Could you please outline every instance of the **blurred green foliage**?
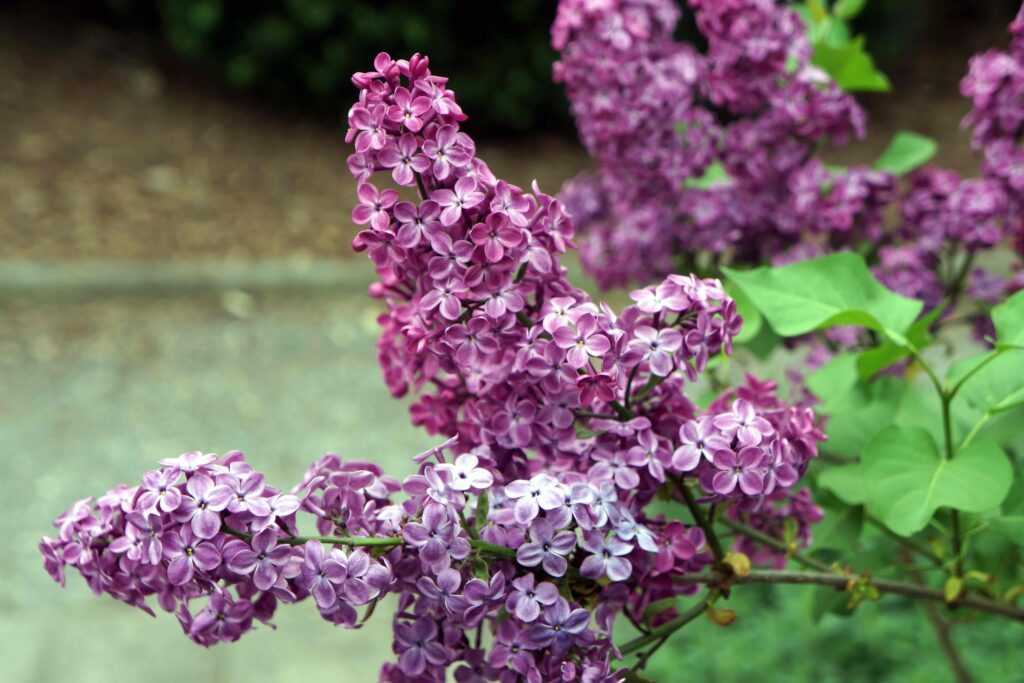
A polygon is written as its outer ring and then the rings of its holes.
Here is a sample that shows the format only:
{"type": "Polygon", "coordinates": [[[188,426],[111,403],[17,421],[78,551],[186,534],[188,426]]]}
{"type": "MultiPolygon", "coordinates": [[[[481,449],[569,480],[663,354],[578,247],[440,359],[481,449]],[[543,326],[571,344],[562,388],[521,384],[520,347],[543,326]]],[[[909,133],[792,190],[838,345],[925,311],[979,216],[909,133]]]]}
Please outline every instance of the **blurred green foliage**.
{"type": "Polygon", "coordinates": [[[309,105],[331,114],[346,110],[354,94],[348,80],[353,72],[371,70],[374,56],[384,50],[398,58],[417,52],[430,55],[434,71],[451,76],[457,88],[461,105],[473,115],[474,127],[500,133],[567,125],[569,112],[560,89],[553,84],[550,73],[555,54],[549,46],[549,27],[554,18],[557,0],[503,0],[499,2],[472,2],[461,0],[155,0],[103,0],[118,22],[159,30],[176,53],[215,70],[233,87],[269,95],[281,101],[309,105]]]}

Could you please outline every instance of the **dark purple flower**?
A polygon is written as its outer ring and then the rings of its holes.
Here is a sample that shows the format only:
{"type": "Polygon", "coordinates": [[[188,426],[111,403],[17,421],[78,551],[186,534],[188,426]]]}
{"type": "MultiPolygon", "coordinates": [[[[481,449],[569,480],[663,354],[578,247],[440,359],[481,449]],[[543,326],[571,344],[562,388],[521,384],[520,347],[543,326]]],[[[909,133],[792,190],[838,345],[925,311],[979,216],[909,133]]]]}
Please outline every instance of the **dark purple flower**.
{"type": "Polygon", "coordinates": [[[425,617],[421,617],[411,624],[404,622],[396,622],[394,626],[394,635],[396,647],[400,651],[399,660],[399,666],[404,674],[413,677],[423,674],[428,664],[435,666],[443,666],[449,661],[448,653],[442,644],[436,641],[438,634],[437,623],[432,619],[425,617]]]}
{"type": "Polygon", "coordinates": [[[591,617],[587,610],[580,608],[572,609],[567,601],[563,598],[558,598],[553,605],[544,608],[540,623],[536,624],[529,629],[528,636],[532,644],[539,648],[550,647],[554,654],[561,655],[568,652],[579,635],[585,631],[591,617]]]}
{"type": "Polygon", "coordinates": [[[764,483],[763,471],[760,467],[763,453],[761,449],[755,446],[749,446],[741,449],[738,454],[730,449],[717,450],[713,456],[713,465],[718,470],[713,477],[713,492],[723,495],[730,495],[738,485],[744,494],[753,496],[759,494],[763,491],[764,483]]]}
{"type": "Polygon", "coordinates": [[[438,603],[451,612],[460,611],[466,607],[465,601],[458,593],[462,583],[460,572],[451,568],[447,568],[438,573],[435,580],[425,576],[421,576],[416,583],[418,589],[423,596],[438,603]]]}

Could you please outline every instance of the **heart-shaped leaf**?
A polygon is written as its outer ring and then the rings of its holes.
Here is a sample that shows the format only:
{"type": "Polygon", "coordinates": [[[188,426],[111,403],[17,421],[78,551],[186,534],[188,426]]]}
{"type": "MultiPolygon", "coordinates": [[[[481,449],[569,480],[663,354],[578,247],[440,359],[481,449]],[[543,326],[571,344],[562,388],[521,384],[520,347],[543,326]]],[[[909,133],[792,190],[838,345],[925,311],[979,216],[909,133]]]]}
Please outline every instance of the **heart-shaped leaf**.
{"type": "Polygon", "coordinates": [[[845,465],[831,466],[819,475],[817,480],[819,485],[830,490],[841,500],[850,505],[859,505],[865,503],[866,495],[861,472],[861,467],[859,463],[845,465]]]}
{"type": "Polygon", "coordinates": [[[927,163],[936,154],[938,147],[936,142],[930,138],[908,131],[900,131],[894,135],[890,143],[873,164],[874,168],[898,175],[903,175],[927,163]]]}
{"type": "Polygon", "coordinates": [[[743,290],[773,328],[782,336],[797,336],[816,329],[839,325],[858,325],[881,332],[897,343],[905,343],[904,335],[920,313],[923,303],[891,292],[875,279],[860,256],[852,253],[839,253],[776,268],[762,267],[746,272],[723,267],[723,272],[743,290]]]}
{"type": "Polygon", "coordinates": [[[998,506],[1008,493],[1013,472],[1006,455],[992,443],[976,443],[960,452],[952,460],[942,459],[932,434],[921,428],[890,426],[878,433],[865,449],[860,462],[868,507],[888,528],[900,535],[909,536],[924,528],[938,508],[947,507],[970,512],[981,512],[998,506]]]}
{"type": "Polygon", "coordinates": [[[1024,289],[1016,293],[1004,302],[992,309],[992,317],[996,331],[997,345],[1001,347],[1024,347],[1024,289]]]}
{"type": "Polygon", "coordinates": [[[959,361],[952,366],[947,374],[950,384],[955,385],[970,374],[959,393],[970,406],[982,411],[1002,412],[1020,403],[1024,398],[1024,350],[1010,349],[979,354],[959,361]]]}

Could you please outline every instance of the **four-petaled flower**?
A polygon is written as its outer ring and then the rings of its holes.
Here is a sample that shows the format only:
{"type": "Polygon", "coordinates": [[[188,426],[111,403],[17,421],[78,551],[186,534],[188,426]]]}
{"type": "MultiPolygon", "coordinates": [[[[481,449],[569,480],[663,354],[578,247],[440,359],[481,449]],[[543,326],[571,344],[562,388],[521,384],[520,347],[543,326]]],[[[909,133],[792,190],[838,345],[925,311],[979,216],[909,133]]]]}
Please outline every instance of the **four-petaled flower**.
{"type": "Polygon", "coordinates": [[[243,548],[227,559],[226,564],[231,571],[243,575],[253,574],[253,583],[258,589],[266,591],[273,587],[278,580],[283,567],[289,560],[291,556],[291,547],[277,544],[278,534],[274,529],[268,528],[256,534],[251,541],[251,547],[243,548]]]}
{"type": "Polygon", "coordinates": [[[611,345],[606,335],[599,330],[596,318],[591,313],[584,313],[576,320],[575,325],[564,325],[556,329],[553,334],[553,338],[558,347],[567,350],[566,356],[569,366],[575,369],[583,368],[588,362],[591,357],[602,357],[611,349],[611,345]]]}
{"type": "Polygon", "coordinates": [[[762,493],[764,484],[762,471],[760,466],[764,452],[759,447],[749,446],[743,448],[737,453],[730,449],[719,450],[714,453],[712,463],[718,471],[713,475],[712,484],[714,492],[723,495],[730,495],[738,485],[744,494],[752,496],[762,493]]]}
{"type": "Polygon", "coordinates": [[[565,574],[568,564],[566,557],[576,546],[577,538],[575,532],[566,530],[556,532],[551,523],[544,519],[539,519],[534,521],[529,530],[530,543],[525,543],[518,548],[516,554],[516,561],[524,566],[531,567],[542,565],[545,572],[554,577],[560,577],[565,574]]]}
{"type": "Polygon", "coordinates": [[[228,486],[217,484],[206,475],[198,474],[189,479],[186,484],[186,491],[189,495],[183,497],[180,505],[173,514],[177,522],[190,522],[196,536],[205,539],[212,539],[221,528],[221,513],[232,500],[232,491],[228,486]]]}
{"type": "Polygon", "coordinates": [[[536,583],[534,574],[527,574],[516,579],[512,583],[514,590],[509,593],[506,603],[506,609],[522,622],[528,623],[534,621],[539,617],[542,607],[553,605],[559,596],[557,588],[553,583],[547,582],[536,583]]]}
{"type": "Polygon", "coordinates": [[[188,525],[183,525],[177,533],[166,534],[163,540],[165,554],[170,560],[167,570],[168,579],[172,585],[180,586],[191,581],[197,569],[206,572],[210,572],[220,566],[222,558],[219,550],[213,542],[200,539],[188,525]]]}

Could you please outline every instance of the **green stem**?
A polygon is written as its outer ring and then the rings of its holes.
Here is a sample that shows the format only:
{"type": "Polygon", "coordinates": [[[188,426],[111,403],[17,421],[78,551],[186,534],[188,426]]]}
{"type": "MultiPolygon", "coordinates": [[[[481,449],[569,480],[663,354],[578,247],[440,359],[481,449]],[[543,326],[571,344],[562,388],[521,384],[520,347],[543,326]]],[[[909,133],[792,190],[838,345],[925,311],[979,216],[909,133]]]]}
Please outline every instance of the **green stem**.
{"type": "Polygon", "coordinates": [[[950,401],[955,397],[957,393],[966,382],[978,372],[1002,354],[1006,349],[1002,348],[998,348],[989,353],[984,359],[977,364],[961,378],[957,382],[948,392],[950,401]]]}
{"type": "Polygon", "coordinates": [[[921,545],[910,539],[902,537],[896,534],[887,527],[878,519],[866,513],[863,518],[870,524],[879,530],[887,537],[905,548],[926,558],[934,564],[941,567],[943,563],[941,558],[934,554],[931,550],[926,547],[921,545]]]}
{"type": "Polygon", "coordinates": [[[680,478],[674,477],[673,480],[682,495],[686,505],[694,518],[694,520],[704,533],[707,542],[711,550],[717,565],[722,565],[725,555],[719,540],[713,527],[708,521],[696,500],[693,494],[686,485],[680,478]]]}
{"type": "Polygon", "coordinates": [[[631,654],[672,635],[672,634],[704,613],[709,606],[713,594],[709,594],[709,596],[687,611],[652,630],[647,634],[626,643],[619,648],[623,656],[631,654]]]}
{"type": "Polygon", "coordinates": [[[733,530],[754,540],[784,553],[799,564],[824,572],[832,571],[831,565],[798,552],[783,541],[739,522],[724,518],[720,521],[733,530]]]}
{"type": "Polygon", "coordinates": [[[830,586],[844,590],[850,589],[852,582],[872,586],[882,593],[896,594],[911,598],[947,604],[952,608],[967,608],[1002,616],[1012,620],[1024,622],[1024,610],[1011,604],[971,595],[965,595],[956,599],[953,603],[947,603],[942,590],[916,584],[891,580],[871,578],[865,575],[830,572],[816,572],[773,570],[752,570],[746,576],[728,575],[716,570],[700,573],[689,573],[673,576],[674,582],[688,584],[706,584],[713,587],[738,584],[789,584],[830,586]]]}
{"type": "MultiPolygon", "coordinates": [[[[316,541],[331,545],[347,545],[355,547],[393,547],[405,544],[405,540],[400,537],[342,537],[320,536],[293,536],[282,537],[278,542],[283,544],[295,546],[302,545],[309,541],[316,541]]],[[[469,539],[469,545],[480,552],[515,561],[516,551],[510,548],[475,539],[469,539]]],[[[251,540],[252,534],[241,532],[222,524],[221,531],[225,533],[247,541],[251,540]]]]}
{"type": "Polygon", "coordinates": [[[987,411],[978,421],[967,435],[961,445],[961,450],[967,448],[973,441],[984,426],[991,420],[994,415],[991,411],[987,411]]]}

